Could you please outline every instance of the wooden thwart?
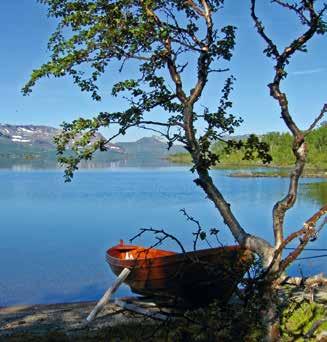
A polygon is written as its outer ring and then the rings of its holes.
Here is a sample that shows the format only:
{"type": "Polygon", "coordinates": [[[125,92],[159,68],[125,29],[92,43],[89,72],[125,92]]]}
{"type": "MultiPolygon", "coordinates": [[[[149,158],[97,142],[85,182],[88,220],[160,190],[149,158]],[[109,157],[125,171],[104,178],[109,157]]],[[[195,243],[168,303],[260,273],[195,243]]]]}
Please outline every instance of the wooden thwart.
{"type": "Polygon", "coordinates": [[[91,322],[103,308],[109,301],[111,297],[125,280],[127,278],[131,271],[129,268],[124,268],[117,278],[116,279],[112,286],[108,289],[100,300],[91,312],[87,318],[86,317],[87,322],[91,322]]]}

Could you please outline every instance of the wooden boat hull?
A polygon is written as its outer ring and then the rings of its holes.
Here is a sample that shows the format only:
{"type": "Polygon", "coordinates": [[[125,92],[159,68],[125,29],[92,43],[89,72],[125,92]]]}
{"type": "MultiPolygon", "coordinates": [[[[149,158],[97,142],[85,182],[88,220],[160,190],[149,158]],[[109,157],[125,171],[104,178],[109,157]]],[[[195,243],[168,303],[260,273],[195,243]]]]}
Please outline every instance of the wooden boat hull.
{"type": "Polygon", "coordinates": [[[187,302],[198,303],[202,303],[207,302],[215,298],[221,301],[227,301],[234,291],[237,285],[254,259],[252,253],[248,250],[243,249],[238,246],[231,246],[220,248],[214,248],[185,253],[177,253],[155,249],[148,249],[137,246],[120,244],[108,250],[106,256],[107,261],[113,271],[117,276],[125,268],[130,268],[132,272],[125,281],[134,293],[145,295],[149,295],[164,296],[180,298],[187,302]],[[133,259],[126,259],[127,256],[133,259]]]}

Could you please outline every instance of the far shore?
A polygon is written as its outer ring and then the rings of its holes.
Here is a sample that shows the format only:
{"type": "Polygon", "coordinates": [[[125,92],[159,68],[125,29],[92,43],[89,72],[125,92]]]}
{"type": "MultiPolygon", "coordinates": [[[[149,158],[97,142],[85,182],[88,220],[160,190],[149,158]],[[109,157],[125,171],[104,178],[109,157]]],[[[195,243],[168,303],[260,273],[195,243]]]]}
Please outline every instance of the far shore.
{"type": "MultiPolygon", "coordinates": [[[[271,164],[267,165],[263,164],[252,164],[242,163],[238,164],[232,163],[220,163],[211,168],[214,170],[236,170],[227,175],[231,177],[244,178],[252,178],[275,177],[289,177],[293,167],[292,165],[275,165],[271,164]]],[[[327,169],[325,168],[313,167],[309,165],[304,171],[302,177],[305,178],[327,178],[327,169]]],[[[193,164],[188,161],[183,162],[169,158],[171,162],[181,165],[190,166],[193,164]]]]}
{"type": "MultiPolygon", "coordinates": [[[[291,171],[282,170],[280,171],[266,171],[262,172],[256,171],[245,171],[233,172],[229,174],[230,177],[243,178],[268,178],[285,177],[289,177],[291,171]]],[[[327,171],[305,171],[301,177],[304,178],[327,178],[327,171]]]]}

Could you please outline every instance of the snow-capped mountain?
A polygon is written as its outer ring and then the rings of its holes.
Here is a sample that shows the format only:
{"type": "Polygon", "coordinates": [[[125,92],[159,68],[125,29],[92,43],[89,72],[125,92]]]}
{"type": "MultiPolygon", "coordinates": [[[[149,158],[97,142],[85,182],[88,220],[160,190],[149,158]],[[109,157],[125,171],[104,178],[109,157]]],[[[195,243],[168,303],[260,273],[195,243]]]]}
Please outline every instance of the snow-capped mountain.
{"type": "MultiPolygon", "coordinates": [[[[38,148],[52,149],[56,147],[53,141],[54,136],[58,134],[60,130],[52,127],[46,126],[24,125],[18,125],[0,124],[0,137],[4,139],[7,143],[11,142],[15,144],[18,144],[34,146],[38,148]]],[[[108,151],[114,151],[118,153],[124,153],[124,149],[114,144],[107,144],[108,151]]],[[[94,139],[98,140],[105,139],[100,133],[97,133],[94,139]]]]}
{"type": "MultiPolygon", "coordinates": [[[[47,126],[27,125],[18,125],[0,124],[0,168],[10,168],[16,165],[23,165],[28,164],[34,167],[49,168],[56,167],[57,163],[57,158],[56,147],[53,141],[54,136],[60,132],[59,129],[47,126]]],[[[107,152],[96,152],[91,163],[95,167],[113,162],[121,162],[125,165],[130,166],[152,166],[168,164],[167,155],[185,151],[182,146],[177,145],[168,150],[167,143],[157,137],[153,136],[151,137],[145,137],[133,142],[107,143],[107,152]]],[[[99,133],[97,133],[94,139],[106,139],[99,133]]]]}

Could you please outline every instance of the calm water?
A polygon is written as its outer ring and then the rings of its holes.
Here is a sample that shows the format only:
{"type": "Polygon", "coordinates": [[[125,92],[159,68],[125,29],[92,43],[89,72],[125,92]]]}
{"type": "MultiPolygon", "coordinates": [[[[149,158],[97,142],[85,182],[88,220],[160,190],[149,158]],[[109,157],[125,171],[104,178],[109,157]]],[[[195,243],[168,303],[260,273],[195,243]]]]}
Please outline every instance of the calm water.
{"type": "MultiPolygon", "coordinates": [[[[192,248],[192,232],[196,228],[179,213],[180,208],[185,208],[188,213],[201,221],[203,227],[220,229],[220,239],[225,243],[232,243],[233,239],[228,233],[213,207],[192,181],[194,177],[185,167],[142,169],[122,168],[79,172],[72,183],[64,184],[61,171],[30,171],[26,172],[0,171],[0,306],[27,303],[46,303],[97,299],[109,285],[114,277],[104,261],[105,250],[123,238],[127,241],[143,227],[159,227],[173,233],[182,240],[187,248],[192,248]]],[[[280,178],[238,179],[227,177],[227,171],[213,171],[212,175],[232,206],[240,221],[251,233],[258,233],[271,241],[271,209],[273,204],[288,189],[288,180],[280,178]]],[[[313,199],[308,198],[305,191],[301,191],[298,203],[289,213],[286,225],[289,229],[298,228],[321,205],[313,199]]],[[[305,275],[322,271],[327,272],[326,258],[302,262],[301,267],[305,275]]],[[[317,242],[312,243],[310,247],[327,248],[327,235],[325,230],[317,242]]],[[[153,236],[149,235],[139,240],[140,244],[148,245],[153,243],[153,236]]],[[[117,295],[128,294],[128,289],[124,286],[117,295]]],[[[178,247],[171,242],[165,246],[178,251],[178,247]]],[[[297,272],[300,261],[289,272],[297,272]]]]}

